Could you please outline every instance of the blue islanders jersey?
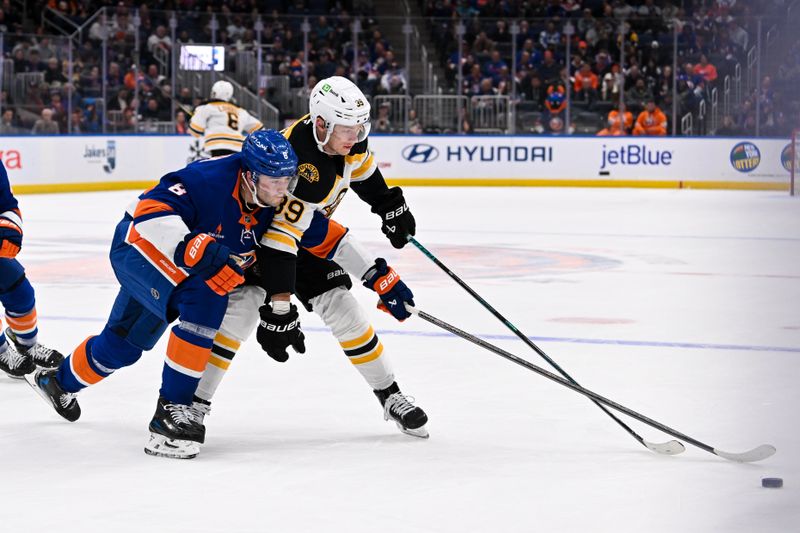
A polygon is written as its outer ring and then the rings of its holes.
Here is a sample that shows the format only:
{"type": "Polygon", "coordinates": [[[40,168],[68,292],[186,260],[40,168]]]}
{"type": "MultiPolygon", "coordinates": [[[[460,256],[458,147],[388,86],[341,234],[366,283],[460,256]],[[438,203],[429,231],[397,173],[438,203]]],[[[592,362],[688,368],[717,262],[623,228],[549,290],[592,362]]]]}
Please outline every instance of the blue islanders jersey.
{"type": "Polygon", "coordinates": [[[180,170],[165,175],[156,186],[140,195],[137,201],[129,207],[124,218],[117,226],[111,253],[112,266],[123,288],[152,311],[163,317],[171,290],[188,277],[190,273],[174,264],[174,254],[178,245],[189,232],[208,233],[243,259],[248,267],[255,259],[255,248],[272,221],[274,210],[270,208],[249,208],[242,201],[239,194],[242,178],[240,153],[224,157],[195,162],[180,170]]]}
{"type": "Polygon", "coordinates": [[[18,203],[11,190],[10,184],[7,171],[1,160],[0,162],[0,216],[9,219],[21,227],[22,223],[20,212],[18,207],[18,203]]]}

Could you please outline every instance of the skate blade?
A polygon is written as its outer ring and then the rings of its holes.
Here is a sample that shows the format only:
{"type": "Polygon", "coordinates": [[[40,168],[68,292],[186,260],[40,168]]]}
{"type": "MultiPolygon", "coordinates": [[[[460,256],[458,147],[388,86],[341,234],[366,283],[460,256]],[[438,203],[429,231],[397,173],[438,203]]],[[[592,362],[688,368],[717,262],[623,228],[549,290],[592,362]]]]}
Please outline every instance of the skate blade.
{"type": "Polygon", "coordinates": [[[200,449],[198,444],[192,441],[169,439],[161,435],[151,433],[150,440],[144,448],[144,452],[149,455],[174,459],[194,459],[199,453],[200,449]]]}
{"type": "Polygon", "coordinates": [[[46,394],[38,385],[35,380],[36,371],[26,374],[20,378],[26,381],[41,398],[52,408],[54,407],[50,399],[46,394]]]}
{"type": "Polygon", "coordinates": [[[414,429],[404,428],[401,424],[396,422],[398,427],[402,433],[415,437],[425,439],[429,438],[429,434],[424,424],[422,427],[414,429]]]}
{"type": "Polygon", "coordinates": [[[20,381],[25,380],[25,375],[19,376],[14,375],[6,373],[4,374],[9,378],[20,381]]]}

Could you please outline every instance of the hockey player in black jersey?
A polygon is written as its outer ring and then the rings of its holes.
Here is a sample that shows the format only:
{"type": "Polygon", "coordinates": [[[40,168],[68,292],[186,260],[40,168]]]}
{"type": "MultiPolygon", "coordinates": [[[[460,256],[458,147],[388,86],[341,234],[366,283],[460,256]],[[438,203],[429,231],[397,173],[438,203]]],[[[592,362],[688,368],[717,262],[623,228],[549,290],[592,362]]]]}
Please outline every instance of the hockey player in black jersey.
{"type": "MultiPolygon", "coordinates": [[[[288,357],[286,347],[303,347],[296,307],[288,301],[294,293],[306,308],[317,313],[331,330],[349,360],[369,384],[383,407],[385,419],[394,421],[405,434],[428,438],[426,413],[400,391],[383,346],[362,309],[350,292],[352,275],[379,295],[381,308],[402,322],[409,316],[404,303],[413,304],[413,294],[384,259],[374,257],[342,226],[330,219],[326,225],[315,223],[321,216],[329,220],[350,187],[381,217],[383,232],[395,248],[402,248],[415,232],[415,222],[399,187],[388,187],[368,146],[367,138],[370,128],[370,105],[363,93],[347,78],[333,77],[320,81],[312,91],[309,104],[310,113],[284,131],[298,157],[298,181],[282,205],[277,210],[271,226],[262,239],[258,262],[265,270],[261,275],[272,303],[261,307],[257,338],[262,347],[274,360],[285,361],[288,357]]],[[[247,301],[259,298],[258,293],[244,289],[234,295],[212,350],[212,354],[196,393],[198,410],[208,412],[210,401],[241,342],[249,336],[255,324],[247,318],[247,301]]]]}

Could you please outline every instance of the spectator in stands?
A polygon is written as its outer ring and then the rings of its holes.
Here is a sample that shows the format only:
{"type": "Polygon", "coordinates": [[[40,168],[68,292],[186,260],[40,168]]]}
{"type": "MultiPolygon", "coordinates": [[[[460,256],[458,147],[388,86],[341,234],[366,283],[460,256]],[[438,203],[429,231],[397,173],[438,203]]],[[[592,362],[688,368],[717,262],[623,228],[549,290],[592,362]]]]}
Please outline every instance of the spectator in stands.
{"type": "Polygon", "coordinates": [[[98,113],[96,104],[92,101],[87,103],[84,110],[82,123],[85,133],[98,133],[102,131],[102,128],[100,114],[98,113]]]}
{"type": "Polygon", "coordinates": [[[708,62],[708,57],[704,54],[700,56],[700,62],[694,66],[693,70],[694,74],[702,77],[705,81],[709,83],[713,82],[717,79],[718,75],[716,67],[712,64],[708,62]]]}
{"type": "Polygon", "coordinates": [[[26,50],[20,46],[13,51],[13,72],[17,74],[21,73],[32,72],[32,66],[30,62],[26,56],[26,50]]]}
{"type": "Polygon", "coordinates": [[[614,101],[612,105],[612,110],[608,113],[607,120],[609,128],[614,129],[619,128],[627,133],[631,128],[633,124],[633,114],[627,109],[624,111],[624,117],[620,110],[620,105],[619,101],[614,101]]]}
{"type": "Polygon", "coordinates": [[[729,115],[724,115],[722,126],[718,129],[716,133],[718,136],[737,137],[741,135],[741,129],[737,126],[733,116],[729,115]]]}
{"type": "Polygon", "coordinates": [[[36,120],[32,129],[32,133],[36,135],[56,134],[60,133],[59,126],[53,119],[53,109],[46,108],[41,111],[41,118],[36,120]]]}
{"type": "Polygon", "coordinates": [[[636,80],[636,85],[626,93],[625,97],[626,105],[634,112],[639,112],[644,109],[646,102],[654,99],[652,92],[645,83],[644,77],[636,80]]]}
{"type": "Polygon", "coordinates": [[[77,134],[85,133],[85,120],[82,108],[75,108],[72,112],[71,128],[70,133],[77,134]]]}
{"type": "Polygon", "coordinates": [[[663,112],[657,107],[654,99],[649,99],[646,104],[645,110],[641,112],[637,118],[636,123],[633,130],[633,134],[639,136],[665,136],[667,132],[667,118],[663,112]]]}
{"type": "Polygon", "coordinates": [[[29,53],[28,59],[30,66],[30,72],[43,72],[47,70],[47,65],[41,60],[40,55],[38,49],[32,48],[29,53]]]}
{"type": "Polygon", "coordinates": [[[2,116],[0,119],[0,134],[6,135],[7,134],[16,134],[21,132],[17,121],[15,112],[13,108],[7,108],[3,110],[2,116]]]}
{"type": "Polygon", "coordinates": [[[52,86],[55,84],[62,85],[67,82],[67,78],[62,71],[59,61],[56,57],[51,57],[47,63],[47,67],[44,73],[44,78],[45,82],[52,86]]]}
{"type": "Polygon", "coordinates": [[[610,71],[606,73],[603,77],[601,95],[601,99],[608,101],[608,100],[615,101],[619,99],[622,84],[619,65],[615,63],[616,64],[611,65],[610,71]]]}
{"type": "Polygon", "coordinates": [[[597,75],[592,71],[589,63],[583,63],[580,69],[576,74],[574,84],[575,97],[577,101],[583,101],[587,102],[589,110],[593,109],[594,103],[597,98],[597,91],[599,83],[597,75]]]}
{"type": "Polygon", "coordinates": [[[188,135],[189,133],[188,126],[187,117],[185,112],[180,110],[176,112],[175,125],[175,134],[188,135]]]}
{"type": "Polygon", "coordinates": [[[408,132],[411,134],[418,135],[423,133],[423,129],[420,121],[417,115],[416,110],[412,108],[408,112],[408,132]]]}
{"type": "Polygon", "coordinates": [[[159,105],[158,99],[154,97],[150,97],[146,99],[146,104],[145,108],[141,113],[141,120],[145,122],[161,121],[164,120],[164,112],[159,105]]]}
{"type": "Polygon", "coordinates": [[[172,48],[172,39],[167,33],[167,28],[164,26],[157,26],[155,32],[147,38],[147,49],[151,54],[156,55],[156,50],[160,50],[163,52],[169,52],[172,48]]]}
{"type": "Polygon", "coordinates": [[[387,101],[378,107],[378,114],[377,118],[373,121],[376,132],[388,133],[392,131],[392,127],[389,116],[391,108],[390,104],[387,101]]]}
{"type": "Polygon", "coordinates": [[[552,50],[546,50],[543,55],[543,60],[538,70],[543,82],[548,85],[559,79],[560,72],[561,68],[558,63],[556,63],[552,50]]]}
{"type": "Polygon", "coordinates": [[[109,63],[107,72],[108,88],[112,91],[116,91],[120,89],[123,85],[124,79],[123,75],[121,71],[119,63],[113,61],[109,63]]]}
{"type": "Polygon", "coordinates": [[[540,34],[539,39],[540,45],[545,49],[557,49],[561,43],[561,33],[557,30],[554,21],[548,21],[545,28],[540,34]]]}
{"type": "Polygon", "coordinates": [[[534,73],[528,77],[528,82],[523,87],[522,91],[525,101],[534,103],[534,110],[540,111],[544,108],[544,104],[547,94],[546,87],[543,85],[542,80],[538,75],[534,73]]]}

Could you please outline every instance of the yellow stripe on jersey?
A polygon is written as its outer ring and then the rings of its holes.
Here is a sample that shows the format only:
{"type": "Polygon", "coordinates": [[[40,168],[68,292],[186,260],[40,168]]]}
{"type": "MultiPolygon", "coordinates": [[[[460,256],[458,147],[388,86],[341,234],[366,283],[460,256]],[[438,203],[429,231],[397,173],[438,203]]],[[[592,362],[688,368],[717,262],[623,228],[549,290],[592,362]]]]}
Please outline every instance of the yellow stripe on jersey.
{"type": "Polygon", "coordinates": [[[199,133],[203,133],[205,130],[205,128],[198,124],[193,122],[190,122],[189,128],[198,132],[199,133]]]}
{"type": "Polygon", "coordinates": [[[345,164],[349,164],[353,165],[357,163],[361,162],[369,155],[369,151],[362,153],[344,156],[345,164]]]}
{"type": "Polygon", "coordinates": [[[264,233],[262,240],[267,240],[266,244],[272,248],[285,251],[296,254],[298,248],[296,240],[288,236],[270,229],[265,235],[264,233]]]}
{"type": "Polygon", "coordinates": [[[251,133],[258,130],[263,128],[263,124],[261,122],[257,122],[249,131],[248,129],[248,133],[251,133]]]}
{"type": "Polygon", "coordinates": [[[236,141],[242,141],[245,137],[237,133],[233,133],[227,132],[229,133],[222,133],[210,134],[206,137],[208,141],[209,140],[215,140],[222,139],[236,141]]]}
{"type": "Polygon", "coordinates": [[[354,169],[351,174],[351,178],[354,179],[364,176],[368,172],[376,167],[374,155],[370,153],[368,158],[357,168],[354,169]]]}
{"type": "Polygon", "coordinates": [[[366,332],[360,336],[354,339],[346,341],[340,342],[341,347],[344,349],[351,349],[356,348],[365,344],[373,338],[374,334],[374,330],[371,325],[366,332]]]}
{"type": "Polygon", "coordinates": [[[380,357],[383,351],[383,345],[379,342],[374,350],[371,352],[362,356],[354,358],[349,358],[350,362],[355,365],[358,365],[370,362],[380,357]]]}
{"type": "Polygon", "coordinates": [[[277,220],[273,220],[272,227],[281,231],[288,234],[288,235],[293,236],[298,240],[302,238],[303,232],[299,230],[291,225],[285,222],[277,220]]]}
{"type": "Polygon", "coordinates": [[[281,133],[284,137],[288,139],[291,135],[293,130],[297,125],[306,120],[310,117],[310,114],[306,114],[291,125],[287,128],[281,131],[281,133]]]}

